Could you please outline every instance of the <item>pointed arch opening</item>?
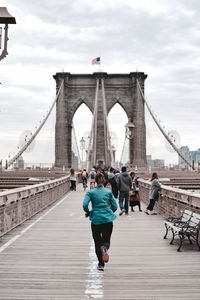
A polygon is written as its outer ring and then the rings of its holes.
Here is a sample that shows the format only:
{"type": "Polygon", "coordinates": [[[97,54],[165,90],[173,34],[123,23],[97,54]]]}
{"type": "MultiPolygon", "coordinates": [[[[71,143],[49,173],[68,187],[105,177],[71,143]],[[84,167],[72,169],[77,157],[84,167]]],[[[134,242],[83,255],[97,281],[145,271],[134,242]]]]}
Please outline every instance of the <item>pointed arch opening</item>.
{"type": "Polygon", "coordinates": [[[75,137],[75,141],[73,137],[72,138],[72,151],[74,152],[78,151],[78,154],[80,162],[79,166],[82,169],[86,167],[86,153],[88,146],[91,128],[92,124],[92,120],[93,116],[90,110],[86,104],[82,103],[78,108],[75,113],[72,120],[74,128],[75,137]]]}
{"type": "Polygon", "coordinates": [[[116,103],[109,112],[108,116],[108,120],[109,128],[111,135],[111,142],[115,149],[115,160],[116,162],[120,162],[123,149],[123,147],[125,140],[125,126],[127,122],[128,118],[128,117],[125,111],[122,106],[118,103],[116,103]]]}

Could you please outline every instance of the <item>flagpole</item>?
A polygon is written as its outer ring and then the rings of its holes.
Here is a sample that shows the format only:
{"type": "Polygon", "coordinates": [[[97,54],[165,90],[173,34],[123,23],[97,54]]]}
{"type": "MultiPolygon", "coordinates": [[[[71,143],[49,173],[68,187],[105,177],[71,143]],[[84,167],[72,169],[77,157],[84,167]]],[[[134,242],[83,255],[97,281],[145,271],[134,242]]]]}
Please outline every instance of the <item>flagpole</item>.
{"type": "Polygon", "coordinates": [[[100,56],[96,58],[95,58],[91,61],[92,65],[94,65],[98,64],[99,65],[97,69],[96,67],[97,72],[101,72],[101,57],[100,56]]]}
{"type": "Polygon", "coordinates": [[[100,62],[99,67],[99,72],[102,72],[101,65],[101,52],[99,51],[100,62]]]}

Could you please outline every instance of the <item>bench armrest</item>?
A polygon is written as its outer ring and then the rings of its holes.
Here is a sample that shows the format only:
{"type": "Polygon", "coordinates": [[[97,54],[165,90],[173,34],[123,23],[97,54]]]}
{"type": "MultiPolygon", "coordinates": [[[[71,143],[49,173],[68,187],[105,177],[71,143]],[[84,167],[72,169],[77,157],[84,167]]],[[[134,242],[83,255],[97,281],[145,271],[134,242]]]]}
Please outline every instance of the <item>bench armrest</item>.
{"type": "Polygon", "coordinates": [[[183,221],[179,220],[181,221],[176,221],[174,222],[174,226],[183,227],[187,228],[189,223],[189,221],[183,221]]]}
{"type": "Polygon", "coordinates": [[[168,219],[167,217],[167,221],[175,223],[173,222],[177,222],[181,220],[181,217],[177,218],[173,217],[169,217],[168,219]]]}

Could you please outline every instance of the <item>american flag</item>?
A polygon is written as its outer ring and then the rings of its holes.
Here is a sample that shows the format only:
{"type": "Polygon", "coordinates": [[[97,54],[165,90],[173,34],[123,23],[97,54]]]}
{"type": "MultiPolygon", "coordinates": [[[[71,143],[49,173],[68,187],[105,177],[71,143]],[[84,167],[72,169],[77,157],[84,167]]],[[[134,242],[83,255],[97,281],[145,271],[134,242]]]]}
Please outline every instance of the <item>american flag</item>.
{"type": "Polygon", "coordinates": [[[95,64],[100,64],[100,57],[96,57],[98,58],[95,58],[91,61],[92,65],[95,64]]]}

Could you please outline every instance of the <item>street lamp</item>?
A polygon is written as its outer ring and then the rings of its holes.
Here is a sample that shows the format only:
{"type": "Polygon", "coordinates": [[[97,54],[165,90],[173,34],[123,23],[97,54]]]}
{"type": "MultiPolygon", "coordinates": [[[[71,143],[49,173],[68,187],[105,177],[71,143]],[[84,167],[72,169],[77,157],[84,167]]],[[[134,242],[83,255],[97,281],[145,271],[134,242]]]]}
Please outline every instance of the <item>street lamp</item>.
{"type": "Polygon", "coordinates": [[[2,43],[1,43],[3,39],[2,27],[0,27],[0,49],[2,49],[2,51],[0,55],[0,60],[4,59],[7,55],[8,54],[7,49],[7,43],[9,39],[8,36],[8,24],[16,24],[16,22],[15,17],[11,16],[8,12],[6,7],[0,7],[0,24],[5,24],[4,31],[4,42],[2,46],[2,43]]]}
{"type": "Polygon", "coordinates": [[[84,138],[82,137],[80,141],[80,148],[82,151],[82,159],[81,157],[82,163],[82,169],[83,167],[83,151],[85,148],[85,146],[86,142],[84,138]]]}
{"type": "Polygon", "coordinates": [[[135,126],[133,122],[129,119],[127,124],[125,126],[125,132],[126,138],[130,140],[131,139],[133,139],[134,135],[133,131],[134,131],[135,126]]]}

